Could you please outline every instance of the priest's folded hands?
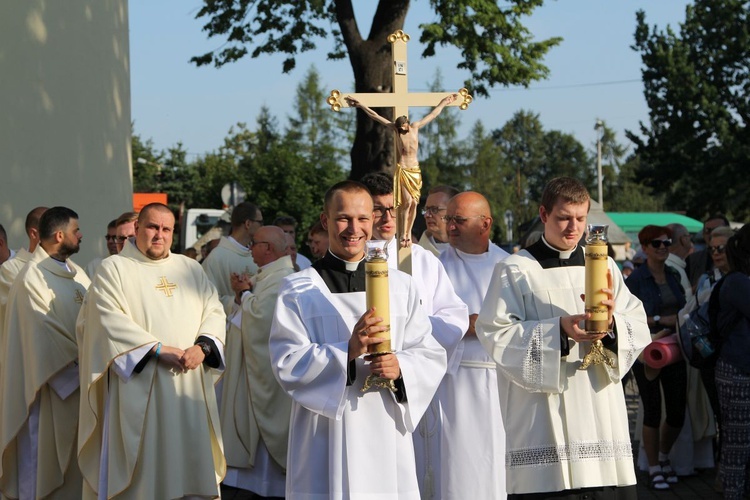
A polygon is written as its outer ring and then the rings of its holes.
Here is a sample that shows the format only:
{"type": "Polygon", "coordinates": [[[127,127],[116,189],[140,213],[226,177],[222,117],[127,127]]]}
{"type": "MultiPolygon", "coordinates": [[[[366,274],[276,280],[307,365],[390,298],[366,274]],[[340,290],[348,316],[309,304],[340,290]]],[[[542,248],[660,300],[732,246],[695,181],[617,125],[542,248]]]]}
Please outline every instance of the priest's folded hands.
{"type": "Polygon", "coordinates": [[[192,370],[200,366],[203,362],[205,360],[206,356],[200,345],[193,345],[184,351],[184,353],[180,361],[185,370],[192,370]]]}
{"type": "Polygon", "coordinates": [[[152,355],[158,356],[158,362],[181,372],[187,371],[186,370],[181,361],[181,360],[185,353],[184,349],[164,345],[156,344],[151,351],[152,355]]]}

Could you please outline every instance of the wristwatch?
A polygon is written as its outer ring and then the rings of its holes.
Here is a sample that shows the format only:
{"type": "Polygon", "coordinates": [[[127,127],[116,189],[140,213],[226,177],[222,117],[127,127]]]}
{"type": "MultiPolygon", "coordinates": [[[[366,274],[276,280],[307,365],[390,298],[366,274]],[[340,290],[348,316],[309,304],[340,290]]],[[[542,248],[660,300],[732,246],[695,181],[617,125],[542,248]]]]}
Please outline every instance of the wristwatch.
{"type": "Polygon", "coordinates": [[[661,318],[661,316],[659,315],[654,315],[653,318],[654,323],[657,324],[658,324],[661,318]]]}
{"type": "Polygon", "coordinates": [[[206,357],[210,355],[211,353],[211,347],[205,342],[197,342],[195,345],[199,346],[206,357]]]}

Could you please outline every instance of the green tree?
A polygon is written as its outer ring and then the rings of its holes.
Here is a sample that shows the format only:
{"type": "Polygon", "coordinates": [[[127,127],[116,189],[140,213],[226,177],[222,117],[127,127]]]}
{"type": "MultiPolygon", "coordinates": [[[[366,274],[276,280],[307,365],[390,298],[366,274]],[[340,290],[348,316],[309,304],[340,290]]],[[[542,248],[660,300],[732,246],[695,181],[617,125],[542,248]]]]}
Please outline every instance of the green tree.
{"type": "Polygon", "coordinates": [[[654,194],[652,189],[642,184],[637,177],[638,157],[632,154],[628,156],[628,148],[617,141],[615,131],[602,122],[601,148],[602,152],[603,199],[605,211],[624,212],[657,211],[661,209],[662,197],[654,194]]]}
{"type": "Polygon", "coordinates": [[[490,205],[493,218],[493,240],[500,243],[505,233],[504,211],[513,205],[512,198],[512,186],[505,181],[509,174],[504,164],[501,151],[482,123],[478,121],[472,128],[468,141],[467,155],[465,167],[466,177],[466,189],[481,193],[486,197],[490,205]]]}
{"type": "MultiPolygon", "coordinates": [[[[423,193],[432,186],[441,185],[449,185],[459,188],[465,184],[465,174],[463,168],[465,149],[458,140],[458,128],[460,124],[460,118],[455,109],[447,108],[431,122],[420,130],[420,145],[419,154],[424,186],[423,193]]],[[[429,85],[430,92],[440,92],[443,88],[442,72],[438,69],[433,80],[429,85]]]]}
{"type": "Polygon", "coordinates": [[[506,167],[505,184],[512,187],[509,193],[511,209],[514,213],[514,221],[519,225],[537,216],[540,193],[539,185],[546,180],[537,178],[544,162],[545,147],[544,140],[544,131],[538,114],[523,110],[515,113],[513,117],[500,128],[492,132],[493,139],[500,149],[506,167]]]}
{"type": "MultiPolygon", "coordinates": [[[[307,140],[311,137],[302,126],[303,134],[298,132],[283,134],[279,132],[276,118],[264,106],[257,117],[255,131],[240,125],[234,135],[224,140],[227,147],[237,159],[237,179],[248,194],[248,199],[260,207],[267,219],[283,214],[292,216],[298,221],[303,229],[310,225],[319,217],[325,192],[331,185],[345,177],[339,165],[331,159],[336,155],[329,152],[334,148],[322,141],[312,143],[307,140]],[[317,154],[330,154],[327,159],[317,154]]],[[[293,118],[301,123],[300,116],[293,118]]]]}
{"type": "Polygon", "coordinates": [[[686,8],[686,17],[677,34],[669,27],[663,30],[648,26],[644,12],[638,12],[633,49],[640,53],[643,64],[644,95],[650,110],[649,122],[640,124],[640,135],[629,131],[627,136],[635,143],[639,161],[637,173],[654,192],[664,195],[667,210],[684,210],[693,217],[701,218],[712,212],[722,211],[740,220],[750,217],[748,198],[750,186],[747,174],[750,142],[747,126],[750,115],[750,65],[750,34],[747,28],[750,23],[750,12],[746,0],[697,0],[686,8]]]}
{"type": "Polygon", "coordinates": [[[131,124],[131,150],[133,174],[133,190],[137,193],[150,193],[159,191],[157,187],[158,181],[160,159],[161,153],[155,150],[152,139],[144,140],[134,131],[134,127],[131,124]]]}
{"type": "MultiPolygon", "coordinates": [[[[287,73],[296,66],[296,54],[317,49],[316,42],[331,35],[334,47],[327,54],[330,59],[341,59],[348,55],[354,76],[356,92],[387,91],[392,88],[392,69],[387,36],[403,28],[410,0],[379,0],[367,38],[362,35],[356,21],[352,0],[268,0],[260,2],[248,0],[204,0],[204,4],[195,17],[207,20],[202,29],[210,36],[225,40],[221,48],[192,58],[197,65],[212,64],[218,67],[246,56],[257,57],[262,54],[281,53],[286,55],[282,69],[287,73]]],[[[540,62],[549,49],[560,42],[559,37],[536,42],[521,20],[543,4],[543,0],[468,0],[448,2],[429,0],[435,15],[435,22],[421,24],[420,42],[426,45],[422,57],[435,56],[437,46],[453,45],[460,50],[463,60],[457,67],[470,73],[466,85],[478,95],[488,96],[488,88],[497,85],[528,84],[547,75],[548,69],[540,62]]],[[[393,139],[387,131],[360,112],[357,119],[357,133],[351,153],[353,178],[359,178],[367,172],[392,168],[390,162],[393,157],[393,139]]],[[[384,116],[393,120],[390,111],[382,110],[384,116]]]]}

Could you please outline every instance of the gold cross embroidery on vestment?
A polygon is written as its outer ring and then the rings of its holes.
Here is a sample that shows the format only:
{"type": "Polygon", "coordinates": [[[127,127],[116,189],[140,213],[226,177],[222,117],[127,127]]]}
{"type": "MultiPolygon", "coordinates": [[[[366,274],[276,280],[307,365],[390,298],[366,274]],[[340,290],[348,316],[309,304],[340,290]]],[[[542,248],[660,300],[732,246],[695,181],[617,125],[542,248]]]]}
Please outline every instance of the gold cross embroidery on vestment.
{"type": "Polygon", "coordinates": [[[172,297],[173,293],[173,290],[177,288],[177,285],[173,283],[169,283],[166,276],[161,276],[159,284],[155,286],[155,289],[164,293],[166,297],[172,297]]]}

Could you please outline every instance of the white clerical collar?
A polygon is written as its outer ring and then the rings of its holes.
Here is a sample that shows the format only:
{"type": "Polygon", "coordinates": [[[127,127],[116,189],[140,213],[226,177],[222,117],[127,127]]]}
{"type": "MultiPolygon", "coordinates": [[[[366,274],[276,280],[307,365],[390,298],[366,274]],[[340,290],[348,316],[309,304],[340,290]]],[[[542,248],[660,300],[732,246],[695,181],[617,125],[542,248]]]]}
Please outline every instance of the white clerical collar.
{"type": "Polygon", "coordinates": [[[53,258],[50,258],[52,261],[68,272],[72,272],[72,270],[68,264],[67,261],[59,261],[53,258]]]}
{"type": "Polygon", "coordinates": [[[364,257],[358,261],[347,261],[337,256],[331,252],[329,247],[328,251],[332,256],[344,263],[346,271],[356,271],[361,261],[364,260],[364,257]]]}
{"type": "Polygon", "coordinates": [[[569,259],[574,252],[577,248],[577,245],[572,249],[568,251],[564,251],[554,247],[547,242],[543,234],[541,237],[543,243],[549,248],[555,252],[559,253],[559,259],[569,259]]]}
{"type": "Polygon", "coordinates": [[[226,238],[235,245],[239,249],[246,251],[248,250],[248,247],[240,243],[230,235],[226,238]]]}
{"type": "Polygon", "coordinates": [[[451,245],[447,242],[437,242],[432,235],[428,235],[428,238],[433,245],[441,252],[448,248],[451,245]]]}

